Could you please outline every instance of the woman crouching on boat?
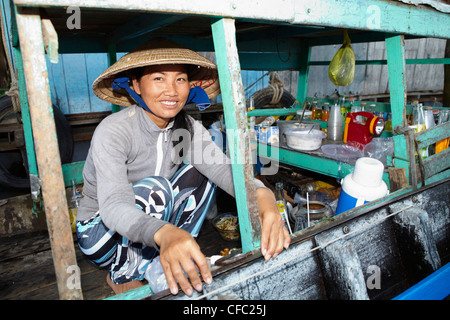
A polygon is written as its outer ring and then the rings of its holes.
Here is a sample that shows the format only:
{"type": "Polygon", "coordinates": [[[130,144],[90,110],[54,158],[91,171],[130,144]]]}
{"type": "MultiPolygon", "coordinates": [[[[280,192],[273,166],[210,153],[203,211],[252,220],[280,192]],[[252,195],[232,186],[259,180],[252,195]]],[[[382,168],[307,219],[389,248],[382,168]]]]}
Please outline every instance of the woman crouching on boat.
{"type": "MultiPolygon", "coordinates": [[[[208,284],[213,280],[206,260],[195,240],[198,234],[217,186],[234,197],[234,189],[230,161],[211,139],[206,129],[182,110],[187,103],[194,103],[201,108],[209,107],[209,99],[219,93],[217,66],[198,54],[165,39],[154,39],[140,46],[121,58],[98,77],[93,84],[93,90],[98,97],[109,102],[126,107],[104,119],[98,126],[93,136],[83,172],[84,182],[83,195],[77,215],[77,236],[79,245],[84,254],[99,267],[109,267],[107,281],[116,294],[143,285],[145,272],[158,256],[170,290],[175,295],[178,291],[178,284],[187,295],[193,294],[193,289],[202,290],[201,278],[208,284]],[[214,151],[207,154],[214,159],[208,161],[195,161],[194,146],[214,151]]],[[[274,194],[255,178],[258,208],[261,224],[261,250],[266,259],[274,257],[290,245],[290,237],[278,212],[274,194]]]]}

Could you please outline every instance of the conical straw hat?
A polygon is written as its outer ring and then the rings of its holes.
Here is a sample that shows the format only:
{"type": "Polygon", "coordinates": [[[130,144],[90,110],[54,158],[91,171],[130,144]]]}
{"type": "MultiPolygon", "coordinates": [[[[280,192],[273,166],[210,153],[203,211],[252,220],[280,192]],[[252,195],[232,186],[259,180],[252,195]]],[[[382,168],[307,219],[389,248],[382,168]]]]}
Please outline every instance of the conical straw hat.
{"type": "Polygon", "coordinates": [[[122,106],[130,106],[136,103],[124,89],[118,90],[114,90],[111,85],[116,76],[123,72],[131,69],[153,65],[170,64],[182,64],[190,66],[188,69],[188,77],[191,87],[199,86],[204,89],[209,98],[217,96],[220,92],[217,68],[215,64],[195,52],[176,43],[163,38],[157,38],[149,41],[139,46],[135,49],[122,57],[115,63],[103,72],[93,83],[92,88],[96,96],[103,100],[122,106]]]}

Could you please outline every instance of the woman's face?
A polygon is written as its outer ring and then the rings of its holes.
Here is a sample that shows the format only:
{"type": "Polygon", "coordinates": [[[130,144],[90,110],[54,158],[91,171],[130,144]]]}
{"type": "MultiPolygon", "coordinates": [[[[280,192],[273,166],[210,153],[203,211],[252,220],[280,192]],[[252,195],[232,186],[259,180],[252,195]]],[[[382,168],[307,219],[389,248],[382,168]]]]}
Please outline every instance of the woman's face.
{"type": "Polygon", "coordinates": [[[158,65],[146,67],[143,76],[139,79],[133,78],[132,82],[134,90],[139,94],[153,114],[146,112],[152,121],[161,128],[165,128],[170,120],[177,115],[184,106],[189,95],[190,88],[188,79],[186,65],[158,65]]]}

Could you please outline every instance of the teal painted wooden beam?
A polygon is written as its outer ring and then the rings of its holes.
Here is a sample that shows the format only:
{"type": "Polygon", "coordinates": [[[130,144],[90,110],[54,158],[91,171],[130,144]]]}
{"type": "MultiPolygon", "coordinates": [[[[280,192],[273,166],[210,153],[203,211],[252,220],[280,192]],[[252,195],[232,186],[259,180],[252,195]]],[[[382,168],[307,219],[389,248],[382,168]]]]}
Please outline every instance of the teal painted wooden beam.
{"type": "MultiPolygon", "coordinates": [[[[450,58],[434,58],[432,59],[407,59],[405,60],[407,65],[420,64],[450,64],[450,58]]],[[[385,65],[387,64],[387,60],[356,60],[355,63],[357,65],[385,65]]],[[[308,63],[311,66],[318,66],[325,65],[325,66],[329,65],[331,61],[312,61],[308,63]]]]}
{"type": "Polygon", "coordinates": [[[253,170],[250,149],[250,137],[247,122],[247,116],[244,89],[242,82],[241,73],[235,35],[235,27],[233,19],[219,19],[212,22],[212,30],[224,110],[225,121],[227,129],[227,141],[229,146],[236,200],[243,252],[250,251],[260,247],[260,229],[259,218],[256,200],[256,191],[253,182],[253,170]]]}
{"type": "MultiPolygon", "coordinates": [[[[402,35],[391,37],[385,39],[386,47],[389,82],[392,119],[392,126],[393,128],[397,126],[406,127],[406,102],[407,98],[406,77],[405,48],[404,37],[402,35]]],[[[408,149],[405,136],[403,135],[394,135],[394,151],[395,159],[394,163],[395,167],[406,169],[406,176],[409,177],[409,161],[405,161],[408,157],[408,149]]]]}
{"type": "Polygon", "coordinates": [[[134,1],[110,0],[106,3],[101,0],[14,0],[17,5],[40,7],[54,7],[77,6],[84,8],[118,9],[123,10],[163,13],[171,12],[179,14],[198,15],[213,17],[227,17],[235,19],[249,19],[274,23],[309,25],[355,29],[372,31],[400,33],[428,37],[450,38],[450,14],[440,12],[431,7],[410,5],[397,1],[365,0],[342,0],[338,1],[322,0],[309,1],[299,0],[267,0],[213,1],[191,0],[188,5],[185,0],[157,1],[134,1]]]}
{"type": "MultiPolygon", "coordinates": [[[[258,143],[258,156],[264,159],[264,164],[269,164],[268,160],[275,162],[270,164],[270,166],[275,166],[279,163],[284,163],[296,167],[339,179],[343,178],[354,170],[354,165],[326,157],[322,155],[304,152],[300,152],[292,149],[258,143]]],[[[387,173],[383,173],[383,180],[389,187],[389,177],[387,173]]]]}
{"type": "MultiPolygon", "coordinates": [[[[22,56],[19,43],[18,41],[12,46],[15,60],[15,69],[18,80],[18,84],[20,104],[25,143],[30,181],[34,181],[37,182],[39,176],[36,159],[32,128],[28,100],[22,56]]],[[[18,31],[17,29],[15,7],[10,9],[12,10],[11,18],[13,37],[18,40],[18,31]]],[[[40,187],[38,183],[32,183],[30,184],[31,190],[31,195],[33,200],[38,200],[40,197],[40,187]]],[[[41,211],[39,210],[33,210],[34,213],[41,211]]],[[[37,206],[37,203],[33,204],[37,206]]]]}
{"type": "Polygon", "coordinates": [[[71,187],[72,185],[72,180],[76,180],[75,181],[76,184],[80,184],[84,182],[82,173],[84,168],[85,161],[78,161],[80,162],[75,162],[62,165],[62,169],[65,187],[71,187]]]}
{"type": "Polygon", "coordinates": [[[185,18],[184,16],[180,15],[165,14],[163,15],[152,15],[148,13],[145,13],[120,26],[115,30],[108,36],[116,43],[146,35],[151,32],[167,25],[169,25],[185,18]]]}
{"type": "Polygon", "coordinates": [[[311,47],[306,43],[302,42],[300,46],[302,50],[302,54],[301,59],[299,66],[298,84],[297,93],[297,100],[300,106],[303,106],[304,101],[307,97],[307,91],[309,76],[309,72],[310,68],[309,63],[311,56],[311,47]]]}

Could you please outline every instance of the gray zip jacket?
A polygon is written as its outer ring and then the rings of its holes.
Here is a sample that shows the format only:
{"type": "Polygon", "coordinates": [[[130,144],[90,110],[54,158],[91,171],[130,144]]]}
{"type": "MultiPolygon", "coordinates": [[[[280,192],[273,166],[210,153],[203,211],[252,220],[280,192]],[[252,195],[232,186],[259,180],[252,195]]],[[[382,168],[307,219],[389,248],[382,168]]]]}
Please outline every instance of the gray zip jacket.
{"type": "MultiPolygon", "coordinates": [[[[105,118],[95,130],[83,171],[84,182],[83,193],[77,215],[77,221],[83,221],[89,219],[99,212],[103,222],[112,231],[117,232],[131,241],[140,243],[157,248],[153,238],[157,230],[167,223],[163,221],[145,214],[135,206],[135,196],[132,188],[133,184],[145,178],[153,176],[160,176],[170,179],[175,173],[178,167],[174,162],[178,164],[185,158],[201,173],[223,190],[234,197],[234,188],[230,160],[212,140],[210,134],[201,123],[191,118],[193,125],[193,133],[191,148],[187,148],[186,140],[181,140],[179,136],[185,137],[187,130],[172,130],[173,122],[163,129],[154,124],[141,107],[135,105],[126,108],[105,118]],[[172,138],[176,141],[181,141],[174,149],[172,138]],[[183,152],[182,156],[175,156],[183,152]]],[[[265,187],[262,182],[255,178],[255,188],[265,187]]]]}

